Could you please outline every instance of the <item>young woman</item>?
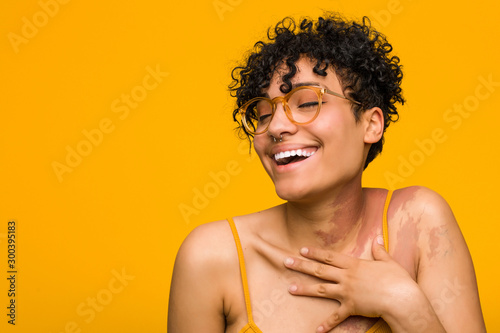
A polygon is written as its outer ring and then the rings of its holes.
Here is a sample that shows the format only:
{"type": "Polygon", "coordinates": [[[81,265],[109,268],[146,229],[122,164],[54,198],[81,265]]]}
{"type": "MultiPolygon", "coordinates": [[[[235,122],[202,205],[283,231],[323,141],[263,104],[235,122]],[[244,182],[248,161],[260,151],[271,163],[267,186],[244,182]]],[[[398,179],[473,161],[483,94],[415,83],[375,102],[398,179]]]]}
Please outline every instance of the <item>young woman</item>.
{"type": "Polygon", "coordinates": [[[287,18],[270,30],[267,42],[258,42],[245,65],[234,70],[232,90],[238,98],[234,118],[251,141],[278,194],[287,203],[263,211],[203,225],[195,229],[186,239],[180,249],[176,260],[171,287],[168,327],[170,333],[204,332],[407,332],[485,332],[472,261],[465,242],[449,206],[438,194],[424,187],[401,188],[393,192],[380,188],[361,188],[362,171],[382,151],[383,135],[388,125],[397,118],[396,104],[404,102],[401,92],[402,71],[397,57],[390,56],[392,48],[385,37],[371,28],[366,18],[360,23],[347,21],[334,13],[314,22],[305,18],[298,27],[292,19],[287,18]]]}

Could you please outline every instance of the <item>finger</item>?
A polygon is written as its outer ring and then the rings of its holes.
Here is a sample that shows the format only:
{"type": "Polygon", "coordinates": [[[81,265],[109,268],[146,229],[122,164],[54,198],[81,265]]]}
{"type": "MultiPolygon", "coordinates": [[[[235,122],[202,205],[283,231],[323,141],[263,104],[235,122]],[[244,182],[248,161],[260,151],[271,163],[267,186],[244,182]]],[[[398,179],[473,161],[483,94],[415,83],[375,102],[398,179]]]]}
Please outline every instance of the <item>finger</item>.
{"type": "Polygon", "coordinates": [[[330,283],[320,283],[316,284],[308,284],[304,285],[300,284],[294,284],[289,286],[288,290],[292,295],[299,296],[307,296],[323,298],[330,299],[334,299],[338,301],[342,301],[341,289],[338,284],[330,283]]]}
{"type": "Polygon", "coordinates": [[[321,333],[328,332],[338,325],[351,315],[341,306],[338,311],[329,316],[326,321],[325,321],[317,328],[316,332],[321,333]]]}
{"type": "Polygon", "coordinates": [[[379,236],[375,237],[372,244],[372,254],[375,260],[387,260],[391,258],[389,254],[387,252],[384,246],[384,244],[383,237],[379,235],[379,236]]]}
{"type": "Polygon", "coordinates": [[[338,282],[340,277],[340,269],[336,267],[330,265],[315,261],[305,260],[298,258],[289,257],[285,259],[284,264],[287,268],[309,275],[317,277],[321,279],[334,282],[338,282]]]}
{"type": "Polygon", "coordinates": [[[310,247],[304,247],[300,249],[300,254],[307,258],[311,259],[341,268],[348,268],[353,258],[338,252],[310,247]]]}

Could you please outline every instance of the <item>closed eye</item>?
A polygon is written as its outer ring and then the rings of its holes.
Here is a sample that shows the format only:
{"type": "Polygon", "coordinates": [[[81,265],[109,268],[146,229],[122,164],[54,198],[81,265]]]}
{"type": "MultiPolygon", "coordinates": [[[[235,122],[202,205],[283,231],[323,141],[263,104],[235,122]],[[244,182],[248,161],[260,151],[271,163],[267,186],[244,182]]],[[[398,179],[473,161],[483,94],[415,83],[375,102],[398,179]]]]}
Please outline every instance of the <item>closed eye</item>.
{"type": "Polygon", "coordinates": [[[299,108],[304,108],[317,106],[318,104],[318,102],[316,101],[312,102],[310,102],[304,103],[299,105],[299,108]]]}
{"type": "MultiPolygon", "coordinates": [[[[298,106],[299,109],[311,108],[315,108],[317,107],[319,103],[316,101],[311,101],[313,102],[309,102],[303,103],[299,105],[298,106]]],[[[322,100],[322,104],[325,104],[324,100],[323,102],[322,100]]]]}
{"type": "Polygon", "coordinates": [[[265,114],[267,115],[263,115],[259,117],[259,122],[263,122],[264,121],[269,117],[272,115],[270,114],[265,114]]]}

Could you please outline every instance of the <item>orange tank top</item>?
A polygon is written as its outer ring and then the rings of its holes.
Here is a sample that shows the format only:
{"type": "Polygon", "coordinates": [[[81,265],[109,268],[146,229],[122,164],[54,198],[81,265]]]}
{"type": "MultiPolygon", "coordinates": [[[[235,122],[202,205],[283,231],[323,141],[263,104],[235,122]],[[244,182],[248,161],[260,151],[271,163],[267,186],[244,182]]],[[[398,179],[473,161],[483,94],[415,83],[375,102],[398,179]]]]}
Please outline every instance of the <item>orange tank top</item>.
{"type": "MultiPolygon", "coordinates": [[[[228,218],[229,223],[231,228],[236,245],[239,261],[240,271],[242,282],[246,307],[248,322],[240,331],[239,333],[263,333],[254,322],[252,312],[245,265],[242,247],[236,227],[232,218],[228,218]]],[[[387,213],[392,194],[392,191],[389,190],[385,201],[383,215],[383,231],[384,245],[387,252],[389,248],[387,220],[387,213]]],[[[391,329],[381,317],[366,333],[392,333],[391,329]]]]}

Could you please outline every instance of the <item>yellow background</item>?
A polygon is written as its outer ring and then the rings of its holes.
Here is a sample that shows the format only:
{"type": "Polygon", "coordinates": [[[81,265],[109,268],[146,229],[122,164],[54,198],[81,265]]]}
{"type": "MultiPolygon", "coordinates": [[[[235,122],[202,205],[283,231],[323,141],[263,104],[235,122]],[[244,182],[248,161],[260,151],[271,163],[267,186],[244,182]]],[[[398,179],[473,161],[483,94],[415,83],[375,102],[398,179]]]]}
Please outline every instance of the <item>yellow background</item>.
{"type": "Polygon", "coordinates": [[[72,0],[62,4],[51,0],[27,1],[4,0],[0,4],[0,168],[0,286],[1,330],[9,332],[165,332],[169,285],[176,251],[186,235],[199,224],[262,209],[280,202],[258,161],[236,137],[231,118],[233,102],[227,93],[231,70],[251,46],[265,34],[266,28],[285,16],[319,15],[323,9],[340,11],[351,17],[372,16],[374,25],[386,34],[405,67],[404,89],[408,104],[400,109],[401,121],[389,128],[383,154],[367,170],[364,180],[366,186],[388,187],[387,172],[402,176],[395,186],[425,185],[441,193],[453,208],[473,256],[487,328],[491,331],[500,330],[498,274],[499,241],[498,190],[500,86],[496,85],[485,98],[486,89],[480,87],[480,77],[500,83],[498,2],[478,1],[465,6],[428,0],[381,0],[365,2],[341,0],[291,1],[246,0],[141,2],[72,0]],[[17,311],[16,326],[7,325],[6,236],[8,220],[17,220],[18,242],[17,311]],[[477,88],[484,97],[459,124],[445,120],[446,111],[456,104],[473,103],[477,88]],[[53,163],[66,164],[67,147],[87,149],[81,161],[58,178],[53,163]],[[424,155],[415,140],[426,141],[437,128],[447,137],[424,155]],[[179,209],[192,206],[197,191],[208,191],[212,197],[199,202],[195,213],[184,218],[179,209]],[[95,136],[96,144],[89,147],[83,131],[94,132],[104,120],[113,130],[95,136]],[[121,98],[134,92],[140,101],[125,115],[121,98]],[[231,169],[229,180],[214,186],[213,175],[231,169]],[[410,156],[417,163],[413,170],[397,171],[410,156]],[[147,68],[169,73],[152,81],[147,68]],[[98,300],[99,310],[89,310],[93,298],[98,300]],[[126,281],[116,280],[116,274],[126,274],[126,281]],[[213,4],[227,7],[219,14],[213,4]],[[37,23],[35,32],[24,25],[37,23]],[[142,88],[144,79],[150,90],[142,88]]]}

